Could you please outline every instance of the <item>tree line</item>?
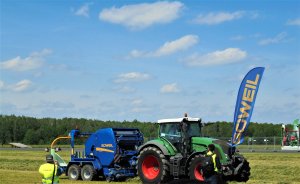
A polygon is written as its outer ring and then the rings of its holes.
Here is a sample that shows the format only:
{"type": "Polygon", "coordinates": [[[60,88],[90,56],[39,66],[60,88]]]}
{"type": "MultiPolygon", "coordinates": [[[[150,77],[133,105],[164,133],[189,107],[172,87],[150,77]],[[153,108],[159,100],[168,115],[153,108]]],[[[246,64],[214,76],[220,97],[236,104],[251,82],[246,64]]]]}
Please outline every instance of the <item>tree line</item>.
{"type": "MultiPolygon", "coordinates": [[[[50,144],[57,136],[67,135],[73,129],[78,128],[82,132],[94,132],[99,129],[104,127],[125,128],[138,128],[143,133],[145,138],[153,138],[158,136],[158,125],[153,122],[141,122],[137,120],[119,122],[121,121],[104,121],[91,119],[77,118],[65,118],[61,119],[49,118],[38,118],[22,116],[8,115],[0,115],[0,141],[2,145],[12,142],[18,142],[35,145],[42,144],[50,144]]],[[[246,133],[246,136],[253,137],[264,137],[281,136],[281,124],[259,123],[250,123],[249,127],[246,133]]],[[[206,123],[202,130],[203,136],[216,137],[231,137],[233,123],[224,121],[210,122],[206,123]]]]}

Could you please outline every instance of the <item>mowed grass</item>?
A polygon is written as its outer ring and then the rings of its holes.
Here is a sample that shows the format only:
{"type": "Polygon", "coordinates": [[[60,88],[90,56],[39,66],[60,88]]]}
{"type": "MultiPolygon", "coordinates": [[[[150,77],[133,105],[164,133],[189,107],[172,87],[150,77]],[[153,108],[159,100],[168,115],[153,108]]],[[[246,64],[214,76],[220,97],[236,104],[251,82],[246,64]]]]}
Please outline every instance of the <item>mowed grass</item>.
{"type": "MultiPolygon", "coordinates": [[[[246,183],[253,184],[300,184],[300,153],[244,153],[243,155],[247,158],[250,163],[251,169],[251,175],[250,180],[246,183]]],[[[22,150],[17,149],[13,150],[0,150],[0,184],[6,184],[27,183],[29,184],[40,183],[41,177],[38,172],[39,166],[44,163],[46,153],[41,150],[22,150]]],[[[77,183],[78,184],[90,184],[92,183],[107,184],[107,181],[92,181],[94,182],[72,181],[68,180],[66,176],[60,176],[60,183],[65,184],[77,183]]],[[[138,177],[137,177],[121,183],[123,184],[136,184],[141,183],[138,177]]],[[[63,151],[58,153],[68,162],[70,152],[63,148],[63,151]]],[[[120,182],[110,182],[113,184],[120,184],[120,182]]],[[[230,184],[234,184],[238,182],[230,182],[230,184]]],[[[187,182],[181,182],[182,184],[187,182]]]]}
{"type": "Polygon", "coordinates": [[[300,153],[294,152],[296,153],[244,153],[243,155],[247,158],[250,163],[251,169],[251,177],[248,183],[276,183],[281,184],[300,183],[300,153]]]}

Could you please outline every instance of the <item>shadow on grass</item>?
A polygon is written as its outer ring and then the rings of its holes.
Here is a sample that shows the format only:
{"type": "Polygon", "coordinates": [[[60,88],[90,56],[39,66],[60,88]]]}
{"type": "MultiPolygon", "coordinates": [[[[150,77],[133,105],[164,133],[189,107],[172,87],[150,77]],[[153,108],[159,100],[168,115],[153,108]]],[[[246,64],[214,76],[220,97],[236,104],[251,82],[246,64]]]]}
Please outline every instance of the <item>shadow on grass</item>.
{"type": "Polygon", "coordinates": [[[204,184],[204,182],[200,182],[187,179],[180,179],[178,180],[174,180],[167,183],[169,184],[204,184]]]}
{"type": "MultiPolygon", "coordinates": [[[[192,180],[186,179],[180,179],[178,180],[168,181],[168,183],[166,184],[205,184],[204,182],[190,181],[192,180]]],[[[106,180],[102,178],[98,179],[96,181],[105,183],[109,184],[111,182],[106,182],[106,180]]],[[[67,180],[72,181],[65,177],[63,178],[59,179],[63,181],[65,180],[66,182],[67,180]]],[[[120,181],[115,181],[112,183],[118,183],[122,184],[124,182],[120,181]]],[[[129,183],[132,181],[128,180],[130,181],[126,181],[125,183],[129,183]]],[[[83,182],[85,181],[80,180],[83,182]]],[[[133,183],[135,183],[134,181],[133,183]]]]}

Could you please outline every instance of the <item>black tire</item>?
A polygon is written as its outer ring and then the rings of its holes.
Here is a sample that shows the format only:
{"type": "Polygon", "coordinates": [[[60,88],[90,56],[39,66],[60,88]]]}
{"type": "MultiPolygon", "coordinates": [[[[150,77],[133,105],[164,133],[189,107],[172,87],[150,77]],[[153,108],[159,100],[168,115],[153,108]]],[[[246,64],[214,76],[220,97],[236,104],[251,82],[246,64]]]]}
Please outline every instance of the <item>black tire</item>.
{"type": "Polygon", "coordinates": [[[203,161],[202,157],[204,156],[200,155],[197,155],[193,158],[192,158],[189,164],[189,174],[190,180],[192,180],[201,183],[199,182],[204,182],[205,180],[203,175],[200,170],[202,161],[203,161]]]}
{"type": "Polygon", "coordinates": [[[81,170],[81,176],[83,180],[87,181],[91,181],[95,179],[97,175],[96,171],[92,165],[86,164],[88,165],[84,165],[81,170]]]}
{"type": "Polygon", "coordinates": [[[236,177],[236,181],[241,182],[247,182],[249,179],[251,173],[250,172],[251,169],[249,165],[249,162],[245,159],[243,164],[240,170],[238,175],[236,177]]]}
{"type": "Polygon", "coordinates": [[[105,178],[107,183],[108,182],[114,181],[114,177],[113,176],[111,177],[107,177],[105,178]]]}
{"type": "Polygon", "coordinates": [[[153,184],[164,183],[168,181],[169,177],[169,163],[164,154],[158,148],[154,147],[147,147],[142,150],[141,151],[138,157],[138,174],[143,184],[153,184]]]}
{"type": "Polygon", "coordinates": [[[74,164],[70,166],[67,172],[68,174],[69,179],[72,180],[77,180],[81,179],[81,169],[78,165],[74,164]]]}

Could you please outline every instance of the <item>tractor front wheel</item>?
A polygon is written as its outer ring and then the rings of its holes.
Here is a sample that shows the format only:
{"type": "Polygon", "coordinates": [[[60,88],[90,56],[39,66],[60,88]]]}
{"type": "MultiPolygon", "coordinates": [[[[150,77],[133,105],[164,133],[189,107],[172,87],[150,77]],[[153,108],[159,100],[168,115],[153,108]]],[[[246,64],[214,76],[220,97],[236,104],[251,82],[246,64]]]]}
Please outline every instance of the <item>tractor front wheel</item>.
{"type": "Polygon", "coordinates": [[[77,180],[81,179],[81,170],[80,166],[79,166],[75,164],[74,164],[70,166],[68,170],[68,176],[70,180],[77,180]]]}
{"type": "Polygon", "coordinates": [[[141,151],[138,158],[138,174],[143,184],[154,184],[167,182],[169,175],[169,164],[164,154],[160,150],[155,147],[147,147],[142,150],[141,151]]]}
{"type": "Polygon", "coordinates": [[[190,179],[195,181],[195,180],[199,182],[203,182],[205,180],[203,174],[202,175],[201,169],[202,157],[200,155],[196,155],[191,161],[189,165],[189,175],[190,179]]]}
{"type": "Polygon", "coordinates": [[[234,177],[236,177],[236,181],[241,182],[247,182],[249,180],[250,174],[250,169],[251,169],[249,165],[249,162],[245,159],[243,164],[237,176],[234,177]]]}

